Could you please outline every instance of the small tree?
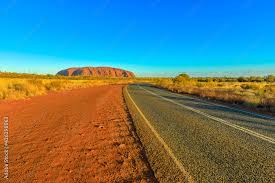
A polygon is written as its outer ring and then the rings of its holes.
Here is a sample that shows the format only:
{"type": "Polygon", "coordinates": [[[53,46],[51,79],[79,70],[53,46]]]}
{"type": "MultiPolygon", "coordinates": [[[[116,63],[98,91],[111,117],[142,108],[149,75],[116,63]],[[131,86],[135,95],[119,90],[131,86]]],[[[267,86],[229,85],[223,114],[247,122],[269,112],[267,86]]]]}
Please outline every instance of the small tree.
{"type": "Polygon", "coordinates": [[[238,82],[246,82],[248,80],[244,77],[240,77],[236,80],[238,80],[238,82]]]}
{"type": "Polygon", "coordinates": [[[173,82],[179,84],[177,83],[182,83],[188,81],[190,81],[190,78],[188,74],[183,73],[177,76],[173,79],[173,82]]]}

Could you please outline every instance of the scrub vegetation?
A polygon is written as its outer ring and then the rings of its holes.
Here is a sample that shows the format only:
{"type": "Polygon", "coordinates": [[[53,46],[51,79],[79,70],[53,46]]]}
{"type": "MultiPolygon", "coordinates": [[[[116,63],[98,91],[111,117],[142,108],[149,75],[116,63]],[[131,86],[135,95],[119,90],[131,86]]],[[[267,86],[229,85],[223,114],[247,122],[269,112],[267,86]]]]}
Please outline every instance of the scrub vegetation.
{"type": "Polygon", "coordinates": [[[158,79],[155,84],[160,87],[165,88],[174,92],[181,93],[185,93],[195,95],[206,98],[224,101],[234,104],[239,104],[269,112],[275,112],[275,76],[270,75],[265,77],[250,77],[228,78],[192,78],[185,74],[181,74],[174,78],[170,78],[158,79]]]}
{"type": "Polygon", "coordinates": [[[170,90],[174,92],[190,94],[210,99],[213,99],[246,106],[252,108],[274,113],[275,111],[275,76],[270,75],[265,77],[241,77],[237,78],[223,77],[203,77],[195,78],[191,77],[186,74],[181,74],[174,78],[109,78],[107,77],[103,78],[87,76],[65,76],[47,75],[25,74],[2,72],[0,75],[0,100],[7,99],[20,99],[38,95],[42,95],[52,91],[61,91],[100,85],[120,84],[143,83],[150,83],[162,88],[170,90]]]}
{"type": "Polygon", "coordinates": [[[150,81],[150,78],[100,78],[88,76],[63,76],[47,75],[25,74],[12,73],[2,72],[0,75],[0,100],[7,99],[21,99],[30,97],[38,95],[42,95],[52,91],[61,91],[79,88],[102,85],[119,84],[127,84],[132,83],[138,81],[142,82],[146,82],[150,81]]]}

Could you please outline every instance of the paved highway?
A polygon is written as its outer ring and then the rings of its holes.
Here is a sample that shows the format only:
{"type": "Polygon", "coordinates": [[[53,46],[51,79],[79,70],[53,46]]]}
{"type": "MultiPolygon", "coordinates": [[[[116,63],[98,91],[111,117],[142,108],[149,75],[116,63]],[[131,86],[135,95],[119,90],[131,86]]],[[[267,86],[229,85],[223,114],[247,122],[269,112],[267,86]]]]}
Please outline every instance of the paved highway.
{"type": "Polygon", "coordinates": [[[275,144],[275,118],[229,107],[195,97],[177,94],[148,85],[129,85],[125,91],[126,101],[140,137],[156,177],[162,182],[270,182],[274,182],[275,172],[274,146],[275,144]]]}

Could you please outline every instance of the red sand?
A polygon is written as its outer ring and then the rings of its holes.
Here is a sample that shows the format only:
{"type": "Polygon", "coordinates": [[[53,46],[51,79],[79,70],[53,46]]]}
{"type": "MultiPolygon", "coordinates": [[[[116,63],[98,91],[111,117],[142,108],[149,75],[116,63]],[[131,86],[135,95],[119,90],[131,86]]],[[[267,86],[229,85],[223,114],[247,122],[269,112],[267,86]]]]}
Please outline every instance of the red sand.
{"type": "Polygon", "coordinates": [[[3,134],[3,117],[7,115],[9,118],[9,182],[99,182],[153,182],[154,179],[151,171],[141,153],[141,147],[137,139],[133,136],[129,123],[129,119],[123,99],[122,90],[122,86],[116,86],[102,86],[50,94],[45,96],[40,96],[25,100],[13,101],[1,101],[0,106],[1,125],[0,134],[0,160],[3,164],[0,172],[1,176],[0,181],[4,181],[3,177],[4,155],[3,151],[4,147],[3,134]]]}

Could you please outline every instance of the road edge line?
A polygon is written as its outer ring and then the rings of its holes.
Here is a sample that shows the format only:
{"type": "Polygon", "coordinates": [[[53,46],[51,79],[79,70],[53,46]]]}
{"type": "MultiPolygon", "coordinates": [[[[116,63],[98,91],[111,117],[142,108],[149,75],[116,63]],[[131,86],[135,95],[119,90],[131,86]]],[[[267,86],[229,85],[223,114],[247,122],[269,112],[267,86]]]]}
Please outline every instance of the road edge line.
{"type": "Polygon", "coordinates": [[[189,182],[193,182],[193,180],[191,176],[189,174],[185,169],[181,162],[178,160],[174,154],[171,149],[160,136],[154,128],[150,123],[148,119],[145,116],[137,105],[134,101],[130,95],[128,91],[128,87],[127,85],[125,90],[129,98],[146,123],[147,125],[159,141],[163,146],[164,148],[172,159],[182,173],[186,176],[187,176],[189,182]]]}

